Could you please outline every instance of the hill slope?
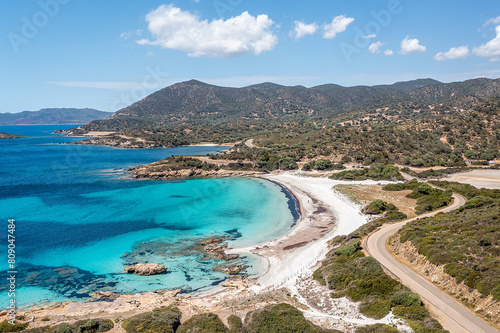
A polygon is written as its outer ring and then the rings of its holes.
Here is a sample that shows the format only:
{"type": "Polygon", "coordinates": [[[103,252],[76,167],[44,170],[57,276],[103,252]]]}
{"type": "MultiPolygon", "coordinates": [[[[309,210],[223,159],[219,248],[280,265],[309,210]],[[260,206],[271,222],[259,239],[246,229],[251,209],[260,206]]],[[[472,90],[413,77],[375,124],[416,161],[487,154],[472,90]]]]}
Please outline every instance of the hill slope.
{"type": "Polygon", "coordinates": [[[47,125],[52,124],[56,125],[71,124],[84,124],[97,119],[104,119],[110,116],[112,113],[92,109],[60,108],[51,108],[47,109],[42,109],[38,111],[25,111],[18,113],[0,113],[0,125],[47,125]]]}
{"type": "Polygon", "coordinates": [[[407,82],[399,82],[392,85],[343,87],[338,85],[330,84],[308,88],[301,86],[283,86],[271,83],[264,83],[241,88],[219,87],[194,80],[178,83],[160,90],[129,106],[118,111],[105,121],[97,121],[83,127],[84,130],[123,130],[150,127],[159,128],[182,123],[200,124],[215,123],[225,123],[233,121],[247,120],[278,119],[283,120],[300,118],[323,117],[330,117],[350,111],[368,110],[383,107],[395,107],[399,109],[406,109],[422,107],[435,103],[442,107],[444,103],[451,108],[468,108],[491,97],[500,96],[500,80],[476,79],[463,82],[443,83],[430,79],[421,79],[407,82]]]}

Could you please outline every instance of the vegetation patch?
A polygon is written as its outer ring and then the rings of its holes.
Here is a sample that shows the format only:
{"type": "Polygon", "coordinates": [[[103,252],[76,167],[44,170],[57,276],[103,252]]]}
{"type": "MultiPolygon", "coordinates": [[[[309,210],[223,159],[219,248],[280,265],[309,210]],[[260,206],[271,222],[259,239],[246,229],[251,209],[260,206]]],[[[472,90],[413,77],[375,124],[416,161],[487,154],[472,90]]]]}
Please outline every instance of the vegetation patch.
{"type": "Polygon", "coordinates": [[[250,148],[244,144],[235,145],[235,149],[229,152],[225,152],[221,154],[213,154],[208,157],[215,160],[219,159],[240,161],[237,163],[242,163],[242,161],[252,161],[251,165],[254,170],[261,171],[286,170],[297,170],[298,166],[297,162],[301,159],[302,156],[286,149],[272,149],[250,148]]]}
{"type": "Polygon", "coordinates": [[[31,333],[89,333],[108,332],[115,326],[111,320],[99,319],[92,319],[90,320],[81,320],[71,324],[64,323],[56,326],[35,328],[25,331],[31,333]]]}
{"type": "Polygon", "coordinates": [[[218,316],[212,313],[205,314],[201,314],[195,315],[190,318],[179,327],[176,332],[179,333],[228,333],[229,329],[224,325],[218,316]]]}
{"type": "Polygon", "coordinates": [[[363,213],[371,215],[377,215],[382,213],[386,211],[389,211],[396,210],[396,206],[392,204],[388,204],[388,203],[380,199],[377,199],[373,201],[363,209],[363,213]]]}
{"type": "Polygon", "coordinates": [[[448,175],[458,173],[465,172],[467,171],[476,169],[477,168],[463,167],[459,167],[439,169],[430,169],[419,172],[416,172],[407,167],[404,167],[404,168],[400,170],[411,175],[422,179],[437,178],[444,177],[448,175]]]}
{"type": "Polygon", "coordinates": [[[242,331],[244,333],[287,333],[291,332],[304,333],[337,333],[337,330],[330,330],[321,328],[314,325],[305,319],[303,315],[299,310],[288,304],[282,303],[280,304],[270,305],[262,309],[250,312],[246,316],[245,321],[245,325],[242,331]]]}
{"type": "Polygon", "coordinates": [[[400,174],[399,170],[396,166],[392,165],[386,165],[378,163],[374,163],[370,167],[359,169],[346,170],[332,175],[330,178],[340,180],[364,180],[368,179],[377,180],[404,180],[403,176],[400,174]]]}
{"type": "Polygon", "coordinates": [[[483,197],[495,199],[500,199],[500,189],[486,189],[484,188],[478,189],[472,185],[455,182],[441,181],[429,181],[429,183],[439,186],[439,187],[451,190],[462,195],[468,199],[472,199],[476,197],[483,197]]]}
{"type": "Polygon", "coordinates": [[[340,170],[345,169],[344,165],[340,163],[334,164],[331,160],[325,159],[317,159],[319,160],[312,161],[304,164],[302,168],[302,170],[306,171],[313,170],[327,171],[328,170],[340,170]]]}
{"type": "Polygon", "coordinates": [[[217,165],[198,160],[194,158],[181,156],[171,156],[161,161],[153,163],[149,165],[149,172],[177,171],[182,170],[188,169],[195,170],[218,170],[219,168],[217,165]]]}
{"type": "Polygon", "coordinates": [[[227,318],[229,329],[229,333],[237,333],[241,332],[243,325],[241,318],[235,315],[231,315],[227,318]]]}
{"type": "MultiPolygon", "coordinates": [[[[476,289],[485,297],[491,294],[495,300],[500,300],[500,225],[499,221],[500,211],[500,200],[485,196],[476,196],[471,199],[461,209],[445,214],[439,214],[433,217],[415,221],[408,224],[399,231],[401,242],[411,241],[420,254],[424,255],[430,262],[436,265],[444,265],[445,272],[455,278],[458,283],[463,282],[470,288],[476,289]]],[[[465,192],[470,196],[477,194],[467,188],[465,192]]],[[[491,191],[492,196],[496,196],[498,193],[491,191]]],[[[482,195],[488,195],[483,190],[482,195]]]]}
{"type": "MultiPolygon", "coordinates": [[[[363,229],[342,238],[338,238],[333,242],[338,244],[338,249],[329,251],[320,268],[314,272],[314,278],[320,283],[332,289],[332,297],[341,297],[346,296],[353,301],[360,302],[360,312],[366,316],[377,319],[384,318],[391,310],[397,316],[405,319],[416,332],[445,332],[437,321],[433,319],[425,308],[418,294],[412,292],[399,282],[389,277],[376,260],[370,257],[365,257],[361,251],[360,242],[356,237],[367,232],[365,225],[363,229]]],[[[378,326],[358,328],[357,332],[394,332],[390,327],[378,326]]],[[[380,222],[375,221],[375,225],[380,222]]]]}
{"type": "Polygon", "coordinates": [[[28,325],[28,323],[20,323],[16,321],[14,324],[9,323],[7,320],[4,320],[4,321],[0,323],[0,332],[18,332],[24,330],[28,325]]]}
{"type": "Polygon", "coordinates": [[[181,313],[179,309],[174,306],[169,306],[167,307],[163,307],[156,309],[151,312],[144,313],[134,316],[123,321],[122,326],[127,333],[155,332],[162,333],[175,333],[180,324],[181,313]]]}
{"type": "Polygon", "coordinates": [[[435,210],[449,205],[452,201],[452,190],[448,189],[444,191],[432,187],[425,183],[420,183],[414,179],[407,183],[389,184],[383,187],[384,190],[391,191],[412,190],[413,192],[407,195],[408,198],[417,199],[416,214],[421,214],[435,210]]]}
{"type": "Polygon", "coordinates": [[[363,327],[360,327],[355,330],[355,333],[396,333],[400,332],[396,329],[390,326],[381,324],[374,324],[376,325],[371,325],[363,327]]]}

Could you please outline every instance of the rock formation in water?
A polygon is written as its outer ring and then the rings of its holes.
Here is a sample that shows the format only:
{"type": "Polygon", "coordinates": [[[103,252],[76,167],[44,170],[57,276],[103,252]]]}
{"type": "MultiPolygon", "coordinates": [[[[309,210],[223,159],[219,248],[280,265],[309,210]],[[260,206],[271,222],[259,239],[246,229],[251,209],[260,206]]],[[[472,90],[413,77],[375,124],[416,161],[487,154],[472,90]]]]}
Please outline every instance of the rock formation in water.
{"type": "Polygon", "coordinates": [[[148,264],[139,264],[131,265],[124,268],[125,272],[129,273],[133,273],[139,275],[147,276],[151,275],[155,275],[164,273],[167,271],[167,267],[164,266],[159,264],[150,263],[148,264]]]}

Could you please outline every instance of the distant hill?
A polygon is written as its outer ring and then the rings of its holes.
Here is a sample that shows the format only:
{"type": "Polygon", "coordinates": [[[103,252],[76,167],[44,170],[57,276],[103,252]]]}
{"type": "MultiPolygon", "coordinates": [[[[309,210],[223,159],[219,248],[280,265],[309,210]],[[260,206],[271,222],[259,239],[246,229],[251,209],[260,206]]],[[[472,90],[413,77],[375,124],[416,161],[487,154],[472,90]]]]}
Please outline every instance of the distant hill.
{"type": "Polygon", "coordinates": [[[27,138],[29,137],[25,136],[13,134],[2,132],[0,132],[0,139],[16,139],[23,138],[27,138]]]}
{"type": "Polygon", "coordinates": [[[97,119],[104,119],[112,115],[112,112],[105,112],[92,109],[60,108],[48,108],[46,109],[42,109],[38,111],[25,111],[18,113],[0,113],[0,125],[54,125],[77,124],[85,124],[97,119]]]}
{"type": "MultiPolygon", "coordinates": [[[[395,84],[384,86],[390,89],[394,89],[406,92],[409,92],[419,88],[432,85],[443,84],[443,83],[433,79],[428,78],[426,79],[418,79],[410,81],[406,81],[394,83],[395,84]]],[[[381,87],[385,87],[383,86],[378,86],[381,87]]]]}
{"type": "Polygon", "coordinates": [[[301,86],[284,86],[268,82],[241,88],[222,87],[208,84],[195,80],[178,83],[160,90],[133,104],[116,112],[108,119],[95,121],[82,127],[83,130],[119,130],[140,129],[146,127],[154,127],[158,128],[178,124],[218,124],[236,121],[247,120],[308,118],[313,117],[331,117],[345,112],[362,110],[368,111],[386,107],[410,110],[436,103],[448,103],[445,107],[454,108],[470,107],[489,98],[500,96],[500,79],[493,80],[481,78],[462,82],[444,83],[431,79],[421,79],[388,85],[344,87],[339,85],[329,84],[308,88],[301,86]]]}

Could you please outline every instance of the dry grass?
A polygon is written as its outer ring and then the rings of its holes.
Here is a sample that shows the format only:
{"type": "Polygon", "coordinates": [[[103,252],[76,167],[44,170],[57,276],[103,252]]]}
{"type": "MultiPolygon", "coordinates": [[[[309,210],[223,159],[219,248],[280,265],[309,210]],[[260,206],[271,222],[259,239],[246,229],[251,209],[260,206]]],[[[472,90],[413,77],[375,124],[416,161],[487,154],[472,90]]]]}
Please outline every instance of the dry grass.
{"type": "Polygon", "coordinates": [[[362,185],[354,184],[352,185],[339,185],[335,186],[335,189],[345,195],[351,200],[360,204],[365,205],[376,199],[380,199],[389,203],[391,203],[398,207],[400,211],[406,214],[410,218],[416,216],[415,209],[417,200],[408,198],[405,196],[413,191],[409,190],[399,191],[384,191],[380,185],[362,185]]]}

